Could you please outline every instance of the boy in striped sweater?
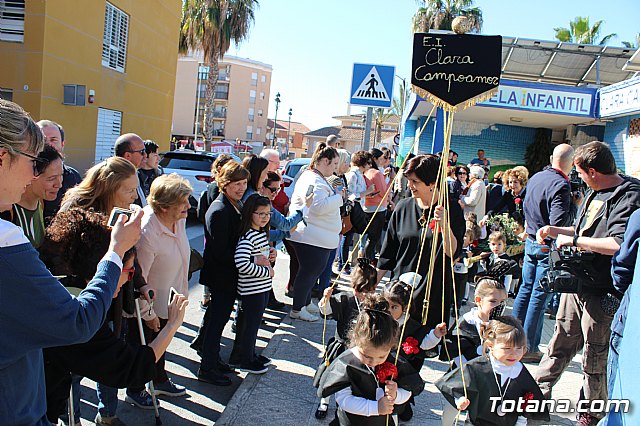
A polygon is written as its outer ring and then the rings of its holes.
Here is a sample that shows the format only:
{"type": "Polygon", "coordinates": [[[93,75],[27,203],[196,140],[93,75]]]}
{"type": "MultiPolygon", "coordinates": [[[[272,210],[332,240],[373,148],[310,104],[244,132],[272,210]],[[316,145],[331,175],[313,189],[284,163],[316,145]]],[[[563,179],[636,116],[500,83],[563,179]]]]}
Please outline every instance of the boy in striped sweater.
{"type": "Polygon", "coordinates": [[[235,255],[235,263],[238,270],[238,282],[237,289],[239,297],[239,304],[236,334],[233,350],[230,359],[230,363],[242,371],[255,374],[262,374],[266,372],[270,363],[270,359],[255,354],[255,345],[261,320],[269,299],[274,273],[269,260],[275,260],[276,252],[269,244],[268,239],[269,225],[271,213],[271,204],[268,198],[258,194],[253,194],[244,203],[240,228],[240,238],[237,245],[235,255]]]}

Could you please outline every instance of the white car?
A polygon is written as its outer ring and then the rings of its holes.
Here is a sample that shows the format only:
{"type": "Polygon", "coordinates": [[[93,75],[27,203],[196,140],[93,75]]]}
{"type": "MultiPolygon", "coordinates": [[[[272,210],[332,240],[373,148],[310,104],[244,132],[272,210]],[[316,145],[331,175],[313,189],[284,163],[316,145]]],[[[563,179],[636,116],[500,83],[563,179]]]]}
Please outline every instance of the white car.
{"type": "Polygon", "coordinates": [[[290,161],[285,167],[283,177],[283,183],[285,194],[291,199],[294,188],[295,180],[298,174],[303,166],[307,166],[311,163],[311,158],[297,158],[290,161]]]}
{"type": "MultiPolygon", "coordinates": [[[[203,151],[181,150],[172,151],[166,152],[160,162],[165,174],[176,173],[189,181],[193,189],[193,191],[189,199],[191,207],[190,214],[196,213],[198,199],[203,191],[205,191],[208,185],[213,179],[211,176],[211,168],[213,163],[219,154],[203,151]]],[[[230,154],[236,162],[241,162],[240,158],[233,154],[230,154]]]]}

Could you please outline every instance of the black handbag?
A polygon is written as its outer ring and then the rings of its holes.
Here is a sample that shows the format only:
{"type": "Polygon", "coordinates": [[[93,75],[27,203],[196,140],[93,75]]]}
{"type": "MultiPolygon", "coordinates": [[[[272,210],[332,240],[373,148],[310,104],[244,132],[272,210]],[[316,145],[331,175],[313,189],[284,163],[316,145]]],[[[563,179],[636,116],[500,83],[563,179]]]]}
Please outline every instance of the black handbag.
{"type": "Polygon", "coordinates": [[[356,201],[353,204],[349,214],[351,222],[352,228],[355,232],[359,234],[363,234],[367,226],[368,222],[368,218],[362,207],[360,203],[356,201]]]}
{"type": "Polygon", "coordinates": [[[204,265],[204,261],[203,257],[198,250],[192,248],[190,254],[190,258],[188,275],[188,279],[191,279],[193,273],[202,269],[204,265]]]}

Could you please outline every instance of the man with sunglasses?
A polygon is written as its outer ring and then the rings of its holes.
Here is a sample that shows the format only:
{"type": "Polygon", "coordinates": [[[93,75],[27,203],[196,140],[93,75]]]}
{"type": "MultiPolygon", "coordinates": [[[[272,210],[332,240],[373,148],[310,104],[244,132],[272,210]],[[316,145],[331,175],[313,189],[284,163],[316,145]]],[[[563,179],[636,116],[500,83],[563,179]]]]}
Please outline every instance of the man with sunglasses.
{"type": "MultiPolygon", "coordinates": [[[[45,200],[44,205],[44,212],[43,212],[45,223],[48,223],[53,216],[59,211],[62,200],[67,190],[79,184],[82,180],[80,173],[74,168],[63,162],[63,171],[62,184],[54,201],[45,200]]],[[[56,149],[64,159],[65,133],[63,127],[59,124],[53,121],[44,119],[37,122],[44,136],[45,143],[56,149]]]]}
{"type": "MultiPolygon", "coordinates": [[[[127,133],[118,137],[114,145],[114,151],[116,156],[129,160],[138,170],[146,156],[146,150],[143,139],[135,133],[127,133]]],[[[139,183],[137,190],[138,197],[134,203],[144,208],[147,205],[146,198],[143,190],[139,183]]]]}

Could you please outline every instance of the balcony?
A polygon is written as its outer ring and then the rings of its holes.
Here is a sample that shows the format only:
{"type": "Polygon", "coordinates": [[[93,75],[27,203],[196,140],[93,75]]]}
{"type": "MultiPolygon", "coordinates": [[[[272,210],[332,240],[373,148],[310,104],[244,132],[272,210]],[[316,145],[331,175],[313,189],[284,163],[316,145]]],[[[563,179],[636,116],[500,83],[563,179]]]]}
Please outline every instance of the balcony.
{"type": "Polygon", "coordinates": [[[219,99],[228,100],[228,92],[216,91],[214,93],[214,99],[219,99]]]}
{"type": "Polygon", "coordinates": [[[213,113],[213,117],[216,118],[226,118],[227,115],[226,110],[221,111],[217,110],[214,110],[213,113]]]}
{"type": "Polygon", "coordinates": [[[213,134],[214,137],[220,137],[224,138],[224,129],[214,129],[213,134]]]}

